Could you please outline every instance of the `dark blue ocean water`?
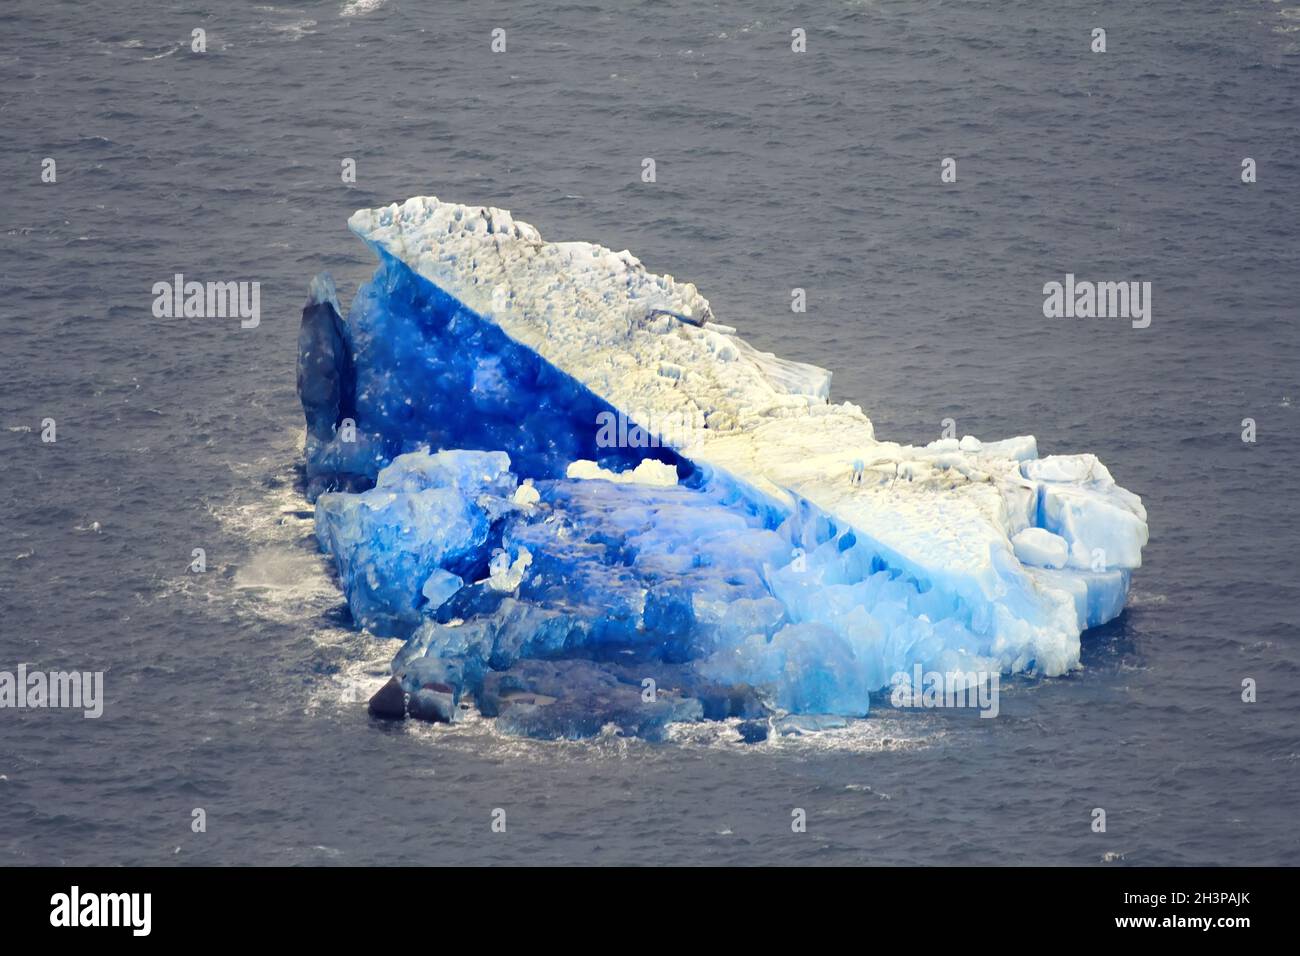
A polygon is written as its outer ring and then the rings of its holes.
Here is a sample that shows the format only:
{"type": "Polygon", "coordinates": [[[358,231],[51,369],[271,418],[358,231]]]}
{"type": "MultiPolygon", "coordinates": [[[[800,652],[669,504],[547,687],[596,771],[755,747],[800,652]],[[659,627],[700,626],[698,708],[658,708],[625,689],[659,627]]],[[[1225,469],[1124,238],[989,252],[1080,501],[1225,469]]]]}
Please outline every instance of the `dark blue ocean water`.
{"type": "Polygon", "coordinates": [[[1293,861],[1300,745],[1298,349],[1300,345],[1300,7],[1293,1],[1113,2],[521,3],[316,2],[291,6],[9,1],[0,10],[0,470],[0,668],[104,670],[108,703],[99,721],[64,711],[0,710],[0,863],[408,863],[429,862],[1261,864],[1293,861]],[[1094,451],[1148,506],[1152,539],[1123,617],[1084,636],[1083,670],[1067,679],[1006,681],[998,720],[941,712],[881,713],[842,734],[745,748],[708,733],[663,746],[621,740],[552,744],[502,739],[485,726],[381,728],[364,711],[393,648],[351,631],[293,482],[303,423],[294,390],[295,336],[308,278],[329,268],[348,298],[374,262],[344,225],[351,210],[423,194],[508,208],[552,238],[595,240],[700,286],[722,320],[766,350],[835,369],[834,396],[863,404],[882,437],[927,442],[946,417],[983,439],[1035,433],[1043,453],[1094,451]],[[1153,324],[1043,318],[1041,287],[1063,275],[1153,282],[1153,324]],[[151,287],[178,272],[200,280],[260,281],[262,322],[153,318],[151,287]],[[791,287],[807,289],[809,313],[789,313],[791,287]],[[939,184],[942,157],[957,158],[958,183],[939,184]],[[791,28],[807,29],[808,53],[790,53],[791,28]],[[207,574],[186,571],[196,547],[207,550],[207,574]],[[1092,28],[1107,29],[1107,53],[1089,52],[1092,28]],[[1240,182],[1242,158],[1257,160],[1258,183],[1240,182]],[[640,182],[642,158],[656,158],[658,182],[640,182]],[[357,184],[340,182],[342,158],[356,159],[357,184]],[[807,810],[808,833],[791,833],[793,807],[807,810]],[[488,52],[495,27],[507,30],[507,53],[488,52]],[[1107,810],[1107,833],[1090,832],[1092,808],[1107,810]],[[42,158],[57,160],[57,183],[41,183],[42,158]],[[57,443],[40,441],[41,419],[57,420],[57,443]],[[1241,442],[1242,418],[1256,419],[1258,442],[1241,442]],[[1240,701],[1245,677],[1258,681],[1258,703],[1240,701]],[[206,29],[207,53],[190,52],[193,28],[206,29]],[[507,833],[489,829],[495,807],[507,810],[507,833]],[[207,832],[191,832],[193,809],[206,810],[207,832]]]}

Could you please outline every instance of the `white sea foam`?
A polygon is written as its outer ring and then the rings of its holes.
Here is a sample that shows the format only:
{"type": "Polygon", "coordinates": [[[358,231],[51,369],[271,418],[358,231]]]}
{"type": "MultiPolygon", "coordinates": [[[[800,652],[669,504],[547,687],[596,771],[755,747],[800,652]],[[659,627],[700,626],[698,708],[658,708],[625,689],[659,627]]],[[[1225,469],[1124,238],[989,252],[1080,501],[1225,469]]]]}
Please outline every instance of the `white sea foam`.
{"type": "Polygon", "coordinates": [[[340,16],[347,17],[363,16],[382,8],[387,0],[349,0],[341,9],[340,16]]]}

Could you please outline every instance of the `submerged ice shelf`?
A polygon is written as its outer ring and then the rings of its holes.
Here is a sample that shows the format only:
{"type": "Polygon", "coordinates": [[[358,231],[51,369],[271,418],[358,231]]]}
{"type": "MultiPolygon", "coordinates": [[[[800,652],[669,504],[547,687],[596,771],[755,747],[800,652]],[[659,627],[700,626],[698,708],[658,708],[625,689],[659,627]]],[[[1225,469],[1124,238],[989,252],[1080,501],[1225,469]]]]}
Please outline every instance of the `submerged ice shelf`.
{"type": "Polygon", "coordinates": [[[299,387],[308,424],[306,467],[309,496],[317,499],[317,537],[335,561],[354,619],[373,633],[406,639],[393,667],[413,714],[451,720],[468,700],[507,729],[538,736],[585,736],[613,723],[624,732],[657,738],[672,721],[791,714],[866,715],[871,695],[911,668],[1061,675],[1078,665],[1080,632],[1120,614],[1147,535],[1145,510],[1091,454],[1039,457],[1032,436],[985,443],[968,436],[915,447],[877,440],[861,408],[829,402],[830,372],[758,352],[719,322],[693,285],[648,273],[635,257],[586,243],[549,243],[504,210],[454,205],[429,197],[355,214],[348,225],[376,251],[381,264],[343,319],[329,278],[314,279],[300,334],[299,387]]]}

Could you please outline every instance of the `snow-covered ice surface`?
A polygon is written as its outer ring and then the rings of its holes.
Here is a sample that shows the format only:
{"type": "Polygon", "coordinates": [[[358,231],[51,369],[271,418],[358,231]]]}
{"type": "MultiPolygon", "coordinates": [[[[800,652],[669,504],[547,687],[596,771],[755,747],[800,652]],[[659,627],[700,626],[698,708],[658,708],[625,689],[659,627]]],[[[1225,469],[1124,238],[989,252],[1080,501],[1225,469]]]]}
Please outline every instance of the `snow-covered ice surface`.
{"type": "Polygon", "coordinates": [[[444,685],[518,732],[539,736],[591,736],[612,722],[627,732],[659,738],[668,724],[707,717],[764,719],[784,713],[865,716],[872,695],[912,668],[1061,675],[1078,666],[1081,631],[1119,614],[1148,536],[1145,509],[1092,454],[1040,456],[1034,437],[942,439],[920,448],[879,440],[860,407],[830,402],[830,372],[752,349],[692,285],[649,273],[633,255],[582,242],[549,243],[504,210],[456,205],[425,197],[353,215],[348,225],[378,253],[381,267],[342,320],[329,279],[314,279],[301,333],[299,386],[308,420],[307,470],[321,544],[334,558],[356,622],[377,634],[409,638],[394,666],[409,691],[444,685]]]}

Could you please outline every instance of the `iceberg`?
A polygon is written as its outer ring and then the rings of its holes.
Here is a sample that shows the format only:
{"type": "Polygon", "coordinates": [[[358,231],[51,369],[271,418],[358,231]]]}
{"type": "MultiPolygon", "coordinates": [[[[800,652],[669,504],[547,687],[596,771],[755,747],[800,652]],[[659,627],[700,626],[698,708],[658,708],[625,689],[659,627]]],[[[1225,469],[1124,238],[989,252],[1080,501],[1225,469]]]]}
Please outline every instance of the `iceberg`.
{"type": "Polygon", "coordinates": [[[745,739],[766,737],[752,723],[770,716],[799,727],[868,715],[871,699],[912,669],[1059,676],[1079,667],[1080,633],[1120,614],[1148,536],[1145,508],[1090,454],[1040,456],[1034,437],[942,439],[920,447],[879,440],[861,407],[830,401],[831,372],[758,351],[720,321],[693,284],[650,273],[633,255],[584,242],[551,242],[504,210],[419,199],[353,214],[348,225],[378,256],[378,270],[356,295],[345,320],[328,276],[313,279],[301,327],[298,380],[307,426],[305,476],[320,545],[332,558],[355,622],[373,633],[405,640],[392,668],[414,715],[454,721],[472,704],[506,731],[544,737],[583,737],[609,729],[659,740],[673,722],[740,717],[745,739]]]}

